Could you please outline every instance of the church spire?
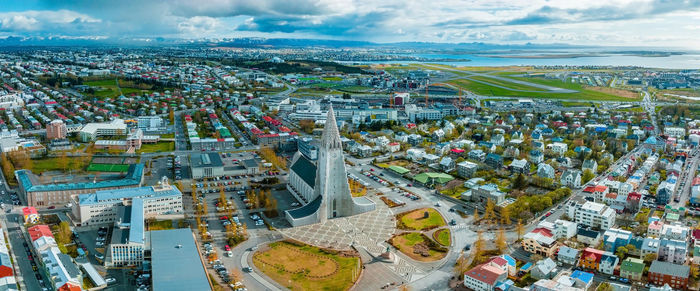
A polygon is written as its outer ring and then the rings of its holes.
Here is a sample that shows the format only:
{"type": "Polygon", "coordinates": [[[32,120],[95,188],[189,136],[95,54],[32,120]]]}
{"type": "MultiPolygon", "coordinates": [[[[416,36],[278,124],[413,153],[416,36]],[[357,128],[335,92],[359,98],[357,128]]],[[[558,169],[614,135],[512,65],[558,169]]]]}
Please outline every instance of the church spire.
{"type": "Polygon", "coordinates": [[[332,149],[333,148],[342,148],[342,144],[340,138],[339,130],[338,130],[336,121],[332,105],[330,105],[327,116],[323,134],[322,133],[321,145],[326,148],[332,149]]]}

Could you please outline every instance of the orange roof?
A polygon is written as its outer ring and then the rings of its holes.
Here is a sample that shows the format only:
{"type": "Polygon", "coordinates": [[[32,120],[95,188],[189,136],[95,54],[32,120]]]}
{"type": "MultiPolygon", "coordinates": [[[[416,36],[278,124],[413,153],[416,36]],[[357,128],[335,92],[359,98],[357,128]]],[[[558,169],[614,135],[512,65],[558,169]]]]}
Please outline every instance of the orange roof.
{"type": "Polygon", "coordinates": [[[617,194],[613,192],[611,192],[605,195],[606,198],[615,199],[617,198],[617,194]]]}
{"type": "Polygon", "coordinates": [[[598,192],[603,192],[607,190],[608,188],[607,186],[601,185],[596,185],[595,187],[595,191],[598,192]]]}
{"type": "Polygon", "coordinates": [[[4,265],[0,265],[0,278],[8,277],[13,275],[13,269],[9,267],[4,265]]]}
{"type": "Polygon", "coordinates": [[[33,242],[34,241],[45,236],[49,237],[53,237],[53,235],[50,229],[47,225],[38,225],[28,228],[27,230],[33,242]]]}
{"type": "Polygon", "coordinates": [[[82,289],[81,287],[75,284],[68,282],[64,284],[64,285],[57,289],[57,291],[81,291],[82,289]]]}

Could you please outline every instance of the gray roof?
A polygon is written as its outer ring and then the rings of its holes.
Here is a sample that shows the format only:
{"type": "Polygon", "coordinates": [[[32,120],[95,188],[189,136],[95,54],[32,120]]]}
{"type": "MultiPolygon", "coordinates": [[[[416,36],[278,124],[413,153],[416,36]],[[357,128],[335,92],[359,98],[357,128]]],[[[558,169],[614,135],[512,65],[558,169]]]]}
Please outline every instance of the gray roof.
{"type": "Polygon", "coordinates": [[[164,290],[173,291],[181,290],[185,291],[194,290],[210,290],[208,278],[199,256],[192,231],[188,228],[178,229],[154,231],[150,232],[151,238],[152,270],[153,290],[156,291],[164,290]]]}
{"type": "Polygon", "coordinates": [[[61,253],[57,255],[59,259],[68,273],[70,277],[76,278],[79,274],[80,276],[80,271],[72,260],[70,256],[66,254],[61,253]]]}
{"type": "Polygon", "coordinates": [[[688,278],[689,276],[690,269],[688,266],[675,264],[667,262],[657,261],[653,261],[649,269],[649,272],[657,273],[667,275],[684,278],[688,278]]]}
{"type": "Polygon", "coordinates": [[[243,164],[245,168],[253,168],[258,167],[258,163],[253,159],[245,159],[247,160],[243,160],[242,163],[243,164]]]}
{"type": "Polygon", "coordinates": [[[291,171],[295,172],[296,174],[300,176],[305,183],[313,188],[315,186],[316,172],[316,165],[302,155],[299,155],[299,157],[291,167],[291,171]]]}
{"type": "Polygon", "coordinates": [[[561,256],[569,258],[576,258],[576,255],[577,257],[579,251],[576,249],[571,248],[566,246],[559,247],[558,256],[562,257],[561,256]]]}
{"type": "Polygon", "coordinates": [[[201,154],[195,154],[191,155],[191,167],[195,168],[208,167],[222,167],[223,163],[219,154],[217,153],[205,153],[201,154]]]}
{"type": "Polygon", "coordinates": [[[291,217],[297,219],[301,218],[306,217],[313,214],[318,210],[321,205],[322,199],[322,195],[318,195],[314,200],[307,204],[299,208],[294,209],[286,211],[291,217]]]}

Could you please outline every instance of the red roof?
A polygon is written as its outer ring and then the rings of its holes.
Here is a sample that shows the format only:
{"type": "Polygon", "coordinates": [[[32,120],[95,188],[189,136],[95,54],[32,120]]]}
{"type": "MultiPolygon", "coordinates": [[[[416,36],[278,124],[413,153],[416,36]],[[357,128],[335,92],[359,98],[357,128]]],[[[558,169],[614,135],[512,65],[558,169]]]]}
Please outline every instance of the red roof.
{"type": "Polygon", "coordinates": [[[583,252],[582,257],[588,258],[592,258],[597,262],[599,262],[601,260],[603,253],[603,251],[592,248],[585,248],[583,252]]]}
{"type": "Polygon", "coordinates": [[[540,233],[542,235],[549,237],[553,237],[553,236],[552,232],[548,229],[544,228],[537,228],[533,230],[532,233],[540,233]]]}
{"type": "Polygon", "coordinates": [[[463,149],[452,149],[451,151],[455,153],[463,153],[466,151],[463,149]]]}
{"type": "Polygon", "coordinates": [[[47,225],[38,225],[28,228],[27,230],[29,234],[32,241],[34,241],[40,238],[45,236],[48,237],[53,237],[53,235],[50,229],[47,225]]]}
{"type": "Polygon", "coordinates": [[[584,187],[583,192],[591,193],[595,192],[595,186],[589,186],[585,188],[584,187]]]}
{"type": "Polygon", "coordinates": [[[81,287],[75,284],[68,282],[64,284],[64,285],[57,289],[57,291],[80,291],[82,290],[81,287]]]}
{"type": "Polygon", "coordinates": [[[24,216],[27,216],[33,214],[38,214],[38,213],[35,207],[25,207],[22,209],[24,216]]]}
{"type": "Polygon", "coordinates": [[[694,186],[700,184],[700,177],[696,177],[692,180],[692,184],[690,184],[694,186]]]}
{"type": "Polygon", "coordinates": [[[605,192],[608,188],[607,186],[601,185],[596,185],[594,189],[595,189],[595,192],[605,192]]]}
{"type": "Polygon", "coordinates": [[[505,272],[494,267],[487,263],[485,264],[481,264],[466,272],[465,271],[465,276],[468,276],[474,279],[485,283],[489,285],[493,285],[498,279],[501,274],[505,272]]]}
{"type": "Polygon", "coordinates": [[[13,269],[9,267],[4,265],[0,265],[0,278],[8,277],[13,275],[13,269]]]}

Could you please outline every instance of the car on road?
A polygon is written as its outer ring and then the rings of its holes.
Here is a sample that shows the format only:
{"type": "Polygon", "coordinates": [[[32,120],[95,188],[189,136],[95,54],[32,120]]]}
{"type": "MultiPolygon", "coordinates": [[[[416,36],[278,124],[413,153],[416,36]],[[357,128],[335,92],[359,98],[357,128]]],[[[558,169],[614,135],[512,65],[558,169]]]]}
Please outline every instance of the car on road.
{"type": "Polygon", "coordinates": [[[623,283],[629,283],[629,280],[626,278],[619,278],[619,281],[623,283]]]}
{"type": "Polygon", "coordinates": [[[57,207],[53,206],[49,206],[48,209],[54,209],[57,207]]]}
{"type": "Polygon", "coordinates": [[[117,282],[117,280],[115,278],[111,277],[106,277],[105,280],[107,283],[108,284],[113,284],[117,282]]]}
{"type": "Polygon", "coordinates": [[[252,268],[248,267],[245,267],[241,269],[245,272],[248,272],[249,273],[253,271],[252,268]]]}
{"type": "Polygon", "coordinates": [[[618,279],[617,278],[616,276],[610,276],[609,279],[610,280],[614,281],[618,279]]]}

